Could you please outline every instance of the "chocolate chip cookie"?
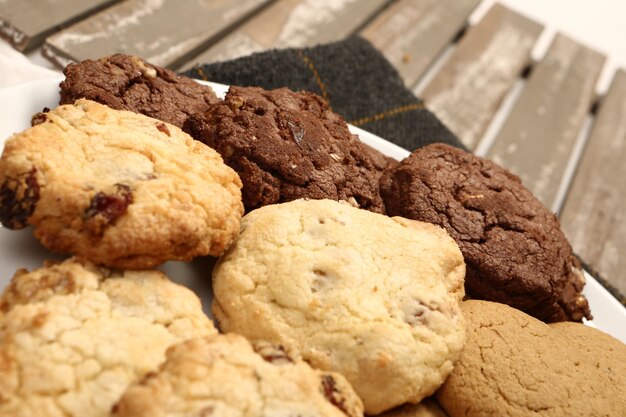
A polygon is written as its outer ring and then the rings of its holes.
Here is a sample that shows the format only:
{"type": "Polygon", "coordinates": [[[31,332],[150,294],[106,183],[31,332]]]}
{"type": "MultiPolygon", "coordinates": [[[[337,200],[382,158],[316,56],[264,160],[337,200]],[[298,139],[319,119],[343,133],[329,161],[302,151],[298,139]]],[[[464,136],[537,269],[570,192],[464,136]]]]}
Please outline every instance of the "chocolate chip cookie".
{"type": "Polygon", "coordinates": [[[383,205],[378,190],[377,178],[387,161],[383,158],[375,162],[371,155],[372,150],[365,147],[356,136],[350,133],[344,120],[329,109],[325,101],[315,94],[306,92],[295,93],[285,88],[269,91],[253,87],[231,87],[224,101],[214,105],[203,117],[191,117],[185,128],[193,137],[204,142],[219,152],[227,164],[237,171],[243,182],[243,201],[247,211],[266,205],[294,200],[299,198],[345,200],[355,206],[377,212],[383,212],[383,205]]]}
{"type": "Polygon", "coordinates": [[[4,226],[15,229],[22,228],[29,224],[35,226],[34,235],[50,250],[81,255],[96,263],[121,268],[139,269],[151,267],[169,260],[189,260],[197,256],[220,255],[238,233],[243,209],[240,190],[241,183],[236,173],[226,165],[215,151],[190,137],[175,126],[132,112],[115,110],[92,101],[78,100],[75,105],[63,105],[45,114],[45,121],[7,140],[0,162],[0,220],[4,226]]]}
{"type": "Polygon", "coordinates": [[[266,343],[251,345],[244,337],[234,334],[227,334],[187,340],[168,349],[167,359],[160,369],[129,387],[119,402],[113,409],[112,417],[149,417],[228,416],[255,417],[278,416],[335,417],[363,417],[363,405],[345,379],[339,374],[315,370],[300,359],[289,355],[279,346],[272,346],[266,343]]]}
{"type": "Polygon", "coordinates": [[[452,239],[439,226],[403,219],[394,219],[331,200],[297,200],[291,202],[259,208],[244,216],[241,235],[217,264],[213,273],[214,299],[212,309],[222,331],[239,333],[252,340],[266,340],[301,354],[304,360],[316,368],[343,374],[362,398],[367,414],[376,414],[406,402],[416,403],[436,390],[451,370],[464,342],[464,325],[458,302],[460,295],[452,292],[460,288],[465,270],[461,253],[452,239]]]}
{"type": "Polygon", "coordinates": [[[4,417],[108,417],[112,407],[131,383],[157,368],[164,361],[166,349],[171,345],[192,337],[210,336],[216,333],[211,321],[203,313],[199,299],[189,290],[170,281],[160,272],[155,270],[122,272],[98,267],[82,259],[74,258],[32,271],[19,270],[0,297],[0,414],[4,417]]]}
{"type": "Polygon", "coordinates": [[[64,70],[65,80],[61,82],[61,104],[72,104],[76,99],[84,98],[105,104],[113,109],[134,111],[181,127],[190,114],[199,114],[207,111],[210,105],[217,102],[218,98],[210,87],[198,83],[187,77],[177,75],[173,71],[150,64],[140,58],[118,54],[95,60],[88,60],[75,64],[68,65],[64,70]]]}
{"type": "Polygon", "coordinates": [[[626,345],[597,330],[579,323],[555,324],[548,325],[518,310],[499,303],[476,300],[470,300],[460,304],[467,323],[468,339],[454,370],[435,396],[450,417],[508,416],[515,417],[537,416],[548,417],[575,416],[626,416],[625,365],[626,345]]]}
{"type": "Polygon", "coordinates": [[[470,297],[506,303],[547,322],[570,320],[577,321],[591,317],[587,300],[581,293],[585,281],[578,261],[560,228],[557,218],[522,185],[519,178],[492,162],[447,145],[435,144],[416,150],[396,167],[384,173],[379,184],[388,214],[433,223],[444,227],[460,246],[467,265],[465,288],[470,297]]]}

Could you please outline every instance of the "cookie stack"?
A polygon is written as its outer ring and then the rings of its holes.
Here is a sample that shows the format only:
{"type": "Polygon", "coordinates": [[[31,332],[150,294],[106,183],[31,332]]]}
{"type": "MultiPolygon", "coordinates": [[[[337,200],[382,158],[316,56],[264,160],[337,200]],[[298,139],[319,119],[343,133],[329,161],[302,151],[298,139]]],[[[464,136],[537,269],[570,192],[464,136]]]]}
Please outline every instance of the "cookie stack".
{"type": "Polygon", "coordinates": [[[428,145],[399,163],[362,144],[322,99],[311,93],[232,86],[223,101],[211,89],[134,57],[119,55],[67,66],[61,88],[61,106],[34,116],[33,127],[9,139],[0,160],[0,221],[10,229],[33,225],[35,236],[51,251],[74,254],[74,258],[30,272],[19,271],[0,298],[0,416],[360,416],[364,414],[393,416],[581,415],[626,416],[625,345],[577,321],[591,318],[579,265],[554,216],[525,189],[517,178],[491,162],[444,145],[428,145]],[[220,257],[211,272],[214,294],[211,309],[222,334],[217,333],[194,294],[152,269],[168,260],[186,261],[205,255],[220,257]]]}

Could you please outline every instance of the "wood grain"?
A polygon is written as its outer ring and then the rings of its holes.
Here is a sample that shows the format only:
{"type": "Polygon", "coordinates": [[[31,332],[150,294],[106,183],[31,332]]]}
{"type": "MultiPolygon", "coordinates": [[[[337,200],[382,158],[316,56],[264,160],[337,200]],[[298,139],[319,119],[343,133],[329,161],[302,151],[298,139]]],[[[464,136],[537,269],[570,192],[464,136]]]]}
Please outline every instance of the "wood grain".
{"type": "Polygon", "coordinates": [[[626,294],[626,187],[624,179],[626,174],[626,72],[620,70],[616,75],[606,97],[602,102],[585,149],[560,215],[561,224],[576,253],[602,275],[623,294],[626,294]]]}
{"type": "Polygon", "coordinates": [[[6,38],[18,49],[22,51],[28,51],[40,46],[46,36],[58,30],[64,25],[68,25],[119,0],[0,0],[0,33],[6,38]]]}
{"type": "Polygon", "coordinates": [[[77,61],[96,58],[118,52],[139,56],[156,65],[171,67],[175,67],[203,49],[223,31],[263,5],[268,0],[187,0],[182,2],[163,0],[126,0],[84,20],[71,27],[48,38],[44,46],[46,54],[62,65],[68,60],[77,61]]]}
{"type": "Polygon", "coordinates": [[[518,78],[520,73],[530,59],[530,52],[542,29],[541,25],[496,3],[475,27],[471,27],[459,43],[457,49],[421,94],[428,108],[434,112],[461,140],[468,148],[473,149],[484,132],[507,92],[518,78]]]}
{"type": "Polygon", "coordinates": [[[467,23],[468,17],[481,0],[400,0],[389,6],[361,31],[361,35],[378,48],[399,72],[408,87],[415,85],[431,64],[451,42],[455,36],[467,23]]]}
{"type": "Polygon", "coordinates": [[[553,207],[558,189],[576,140],[595,96],[595,86],[605,60],[604,56],[562,35],[557,35],[544,58],[533,71],[526,86],[504,124],[487,156],[519,176],[527,187],[548,207],[553,207]]]}
{"type": "Polygon", "coordinates": [[[187,63],[180,69],[187,69],[199,64],[227,60],[272,48],[312,46],[316,44],[340,40],[353,33],[368,19],[386,4],[389,0],[282,0],[274,3],[187,63]]]}

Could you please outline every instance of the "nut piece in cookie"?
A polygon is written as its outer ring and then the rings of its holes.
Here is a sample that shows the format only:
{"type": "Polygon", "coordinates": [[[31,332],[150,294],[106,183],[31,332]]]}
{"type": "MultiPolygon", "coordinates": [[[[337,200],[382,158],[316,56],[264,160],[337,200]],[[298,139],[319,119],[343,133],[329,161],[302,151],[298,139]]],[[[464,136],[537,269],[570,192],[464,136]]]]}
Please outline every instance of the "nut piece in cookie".
{"type": "Polygon", "coordinates": [[[189,290],[170,281],[160,272],[152,270],[120,272],[98,267],[84,260],[75,258],[30,272],[19,271],[0,297],[0,415],[4,417],[108,417],[112,406],[120,397],[128,385],[157,368],[164,361],[166,349],[171,345],[191,337],[208,336],[216,333],[211,321],[203,314],[199,299],[189,290]]]}
{"type": "Polygon", "coordinates": [[[121,268],[141,269],[155,266],[168,260],[189,260],[197,256],[221,254],[238,233],[243,207],[241,200],[241,183],[236,173],[224,163],[217,152],[194,140],[175,126],[135,113],[115,110],[88,100],[78,100],[75,105],[61,106],[47,113],[45,121],[7,140],[0,162],[0,219],[6,227],[17,229],[32,223],[35,236],[50,250],[81,255],[95,263],[121,268]]]}
{"type": "Polygon", "coordinates": [[[157,372],[152,373],[129,387],[121,399],[113,408],[113,417],[148,417],[159,416],[176,417],[199,416],[241,416],[254,417],[277,416],[344,417],[363,417],[363,405],[342,375],[313,369],[307,363],[297,359],[273,361],[255,351],[254,347],[244,337],[234,334],[227,334],[187,340],[168,349],[166,361],[157,372]]]}
{"type": "Polygon", "coordinates": [[[470,300],[462,303],[461,307],[467,323],[468,340],[453,371],[436,395],[439,403],[451,417],[505,416],[518,417],[535,416],[550,417],[573,416],[626,416],[626,369],[623,361],[626,356],[626,345],[597,330],[579,323],[546,324],[518,310],[503,304],[485,301],[470,300]]]}
{"type": "Polygon", "coordinates": [[[266,340],[298,353],[315,368],[343,373],[361,398],[368,414],[375,414],[407,402],[416,403],[433,393],[447,377],[463,345],[464,325],[458,304],[459,294],[452,292],[463,286],[464,265],[461,253],[452,239],[441,229],[433,225],[406,220],[400,221],[332,200],[297,200],[292,202],[262,207],[243,217],[241,235],[216,265],[213,276],[214,300],[212,310],[223,331],[239,333],[253,340],[266,340]]]}
{"type": "Polygon", "coordinates": [[[96,60],[86,60],[80,63],[68,65],[64,70],[65,80],[60,83],[61,93],[60,104],[72,104],[78,99],[84,98],[104,104],[114,109],[131,111],[142,114],[182,127],[189,115],[205,113],[211,104],[218,102],[218,98],[210,87],[198,83],[187,77],[177,75],[173,71],[150,64],[140,58],[120,54],[116,54],[96,60]]]}
{"type": "Polygon", "coordinates": [[[243,201],[247,211],[266,205],[294,200],[300,198],[345,200],[357,207],[383,213],[383,205],[378,192],[378,177],[388,160],[380,154],[375,160],[372,156],[377,152],[361,143],[356,136],[350,133],[344,120],[338,115],[332,112],[324,100],[313,93],[303,92],[297,93],[284,88],[268,91],[254,87],[231,87],[222,103],[215,104],[203,117],[191,117],[185,128],[193,137],[207,144],[219,152],[227,164],[237,171],[243,182],[243,201]]]}
{"type": "Polygon", "coordinates": [[[581,293],[585,282],[580,266],[560,228],[557,218],[522,185],[519,178],[492,162],[448,145],[436,144],[416,150],[395,168],[385,172],[380,181],[380,189],[388,214],[432,223],[441,226],[455,239],[462,251],[467,265],[466,290],[470,297],[505,303],[547,322],[570,320],[577,321],[591,317],[587,300],[581,293]]]}

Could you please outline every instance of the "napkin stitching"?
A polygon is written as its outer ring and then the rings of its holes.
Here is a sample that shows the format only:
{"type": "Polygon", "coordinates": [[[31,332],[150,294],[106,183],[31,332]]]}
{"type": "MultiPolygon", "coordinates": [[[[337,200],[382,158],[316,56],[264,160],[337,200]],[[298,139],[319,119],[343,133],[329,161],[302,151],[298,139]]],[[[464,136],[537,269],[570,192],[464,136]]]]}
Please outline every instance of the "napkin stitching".
{"type": "Polygon", "coordinates": [[[408,105],[401,106],[370,116],[357,119],[349,122],[351,124],[355,126],[360,126],[372,122],[378,121],[386,118],[392,116],[402,113],[415,110],[419,110],[424,109],[424,104],[421,102],[408,105]]]}
{"type": "Polygon", "coordinates": [[[319,74],[311,59],[300,50],[297,50],[297,54],[304,62],[308,67],[312,73],[317,83],[322,95],[322,97],[327,103],[330,111],[333,111],[330,102],[328,93],[326,87],[319,74]]]}

